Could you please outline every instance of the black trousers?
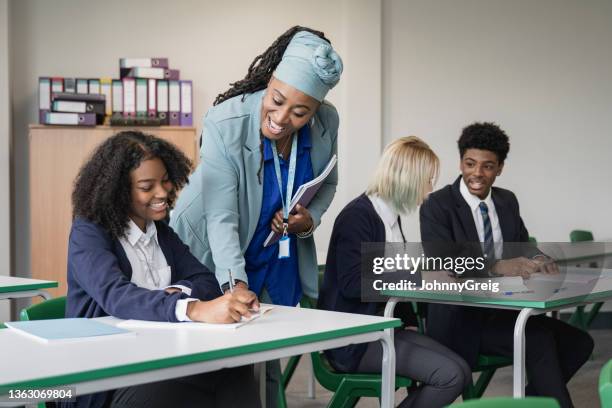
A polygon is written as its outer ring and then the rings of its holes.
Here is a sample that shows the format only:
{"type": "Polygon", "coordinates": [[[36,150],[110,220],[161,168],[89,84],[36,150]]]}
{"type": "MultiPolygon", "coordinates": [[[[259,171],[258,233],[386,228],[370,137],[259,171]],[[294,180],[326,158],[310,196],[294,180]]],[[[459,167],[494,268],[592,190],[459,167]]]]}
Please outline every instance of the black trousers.
{"type": "Polygon", "coordinates": [[[175,407],[180,408],[203,407],[230,407],[261,408],[259,392],[254,376],[253,365],[232,368],[170,380],[119,389],[114,391],[110,408],[162,408],[175,407]]]}
{"type": "MultiPolygon", "coordinates": [[[[402,401],[398,408],[439,408],[449,405],[461,394],[465,386],[471,382],[471,370],[466,362],[459,355],[432,339],[411,330],[395,330],[394,335],[394,341],[396,356],[396,374],[420,381],[421,385],[415,390],[410,392],[407,398],[402,401]]],[[[382,368],[382,344],[377,341],[368,344],[365,354],[361,358],[357,371],[361,373],[380,373],[382,368]]]]}
{"type": "MultiPolygon", "coordinates": [[[[546,396],[555,398],[563,408],[573,406],[566,384],[578,370],[588,359],[593,350],[594,344],[593,340],[589,334],[566,323],[543,315],[528,318],[525,332],[526,348],[526,369],[528,378],[527,395],[546,396]]],[[[480,353],[511,357],[513,353],[513,338],[514,326],[518,312],[490,310],[485,317],[480,346],[480,353]]]]}

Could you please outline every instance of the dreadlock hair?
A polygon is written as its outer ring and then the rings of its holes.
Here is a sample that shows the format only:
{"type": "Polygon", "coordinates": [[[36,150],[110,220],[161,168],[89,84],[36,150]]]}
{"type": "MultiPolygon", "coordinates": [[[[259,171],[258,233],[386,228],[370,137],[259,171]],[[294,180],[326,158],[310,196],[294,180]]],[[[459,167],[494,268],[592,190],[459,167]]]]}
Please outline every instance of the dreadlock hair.
{"type": "Polygon", "coordinates": [[[187,182],[193,164],[177,147],[166,141],[138,131],[123,131],[107,139],[98,146],[80,170],[75,181],[72,194],[73,218],[81,217],[99,225],[107,231],[113,239],[123,237],[129,222],[129,213],[131,209],[131,193],[132,185],[130,175],[131,171],[137,168],[143,161],[159,157],[166,168],[173,189],[167,196],[167,205],[172,208],[176,198],[176,191],[181,189],[187,182]]]}
{"type": "MultiPolygon", "coordinates": [[[[307,27],[298,26],[294,26],[278,37],[266,51],[256,57],[250,65],[246,76],[242,79],[230,84],[231,87],[225,92],[218,95],[214,101],[213,106],[217,105],[235,96],[242,95],[242,101],[248,93],[253,93],[266,88],[288,45],[295,34],[301,31],[307,31],[316,35],[326,41],[331,45],[331,41],[325,37],[324,33],[307,27]]],[[[259,184],[261,184],[261,173],[263,166],[263,135],[260,134],[260,150],[261,156],[260,165],[257,173],[259,184]]]]}

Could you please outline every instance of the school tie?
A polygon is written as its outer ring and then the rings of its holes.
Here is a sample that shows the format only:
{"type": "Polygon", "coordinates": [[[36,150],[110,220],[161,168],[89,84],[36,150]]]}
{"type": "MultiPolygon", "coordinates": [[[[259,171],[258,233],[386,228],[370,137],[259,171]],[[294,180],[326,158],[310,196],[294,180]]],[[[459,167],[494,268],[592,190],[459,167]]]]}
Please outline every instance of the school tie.
{"type": "Polygon", "coordinates": [[[492,229],[488,211],[488,205],[484,202],[480,202],[479,207],[483,219],[484,235],[483,252],[488,261],[493,261],[495,256],[492,229]]]}

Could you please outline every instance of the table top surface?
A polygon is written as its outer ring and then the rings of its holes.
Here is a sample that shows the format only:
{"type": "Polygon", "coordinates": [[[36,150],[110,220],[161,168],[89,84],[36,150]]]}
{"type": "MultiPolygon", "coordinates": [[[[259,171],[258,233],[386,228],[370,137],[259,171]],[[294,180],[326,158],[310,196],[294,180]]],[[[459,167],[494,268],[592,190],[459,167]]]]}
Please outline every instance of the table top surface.
{"type": "Polygon", "coordinates": [[[42,280],[25,278],[9,276],[0,276],[0,293],[4,293],[22,291],[35,290],[40,289],[53,288],[58,287],[58,282],[54,281],[42,280]]]}
{"type": "MultiPolygon", "coordinates": [[[[565,283],[560,275],[560,282],[535,283],[531,284],[525,281],[529,292],[505,293],[503,287],[498,294],[471,292],[414,291],[402,290],[382,290],[383,295],[402,299],[407,299],[431,303],[463,303],[467,305],[474,305],[494,308],[499,307],[519,309],[526,308],[545,309],[556,308],[579,303],[590,303],[612,299],[612,269],[599,270],[600,277],[588,283],[565,283]]],[[[587,268],[571,268],[575,271],[590,270],[587,268]]],[[[479,278],[478,281],[486,281],[486,278],[479,278]]]]}
{"type": "MultiPolygon", "coordinates": [[[[133,334],[121,335],[46,343],[29,338],[10,329],[0,329],[0,359],[2,366],[9,369],[0,370],[0,387],[5,389],[9,387],[41,387],[68,384],[148,371],[158,369],[242,355],[377,331],[401,326],[401,320],[392,318],[278,306],[258,319],[237,329],[218,328],[204,329],[185,328],[157,329],[131,329],[133,334]]],[[[122,321],[113,317],[102,317],[100,321],[111,324],[116,324],[122,321]]]]}

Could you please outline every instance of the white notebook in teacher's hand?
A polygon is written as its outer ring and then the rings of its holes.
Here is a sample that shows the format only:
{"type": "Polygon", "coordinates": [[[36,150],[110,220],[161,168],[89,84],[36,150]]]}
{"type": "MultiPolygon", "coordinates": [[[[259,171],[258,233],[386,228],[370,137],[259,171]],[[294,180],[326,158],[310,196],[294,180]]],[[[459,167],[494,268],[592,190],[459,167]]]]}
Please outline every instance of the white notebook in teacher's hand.
{"type": "MultiPolygon", "coordinates": [[[[334,154],[320,175],[307,183],[302,184],[294,194],[289,207],[289,214],[293,213],[297,204],[299,204],[304,207],[308,206],[335,166],[337,162],[337,155],[334,154]]],[[[275,243],[280,239],[282,234],[271,231],[264,243],[264,247],[267,247],[275,243]]]]}

